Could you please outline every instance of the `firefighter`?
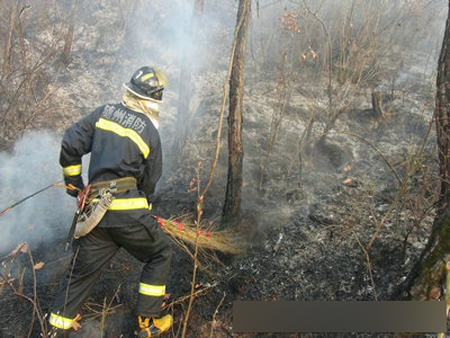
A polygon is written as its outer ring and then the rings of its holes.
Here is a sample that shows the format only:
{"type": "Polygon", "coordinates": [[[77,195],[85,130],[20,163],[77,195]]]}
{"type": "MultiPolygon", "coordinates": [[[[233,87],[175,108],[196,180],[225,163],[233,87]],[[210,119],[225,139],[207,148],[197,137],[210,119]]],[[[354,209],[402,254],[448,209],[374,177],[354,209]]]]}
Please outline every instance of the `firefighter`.
{"type": "Polygon", "coordinates": [[[140,279],[136,311],[139,337],[155,337],[168,330],[172,324],[172,315],[160,316],[170,270],[171,250],[170,243],[167,235],[153,218],[150,210],[156,184],[162,174],[162,154],[160,137],[158,132],[159,122],[159,108],[164,90],[168,85],[167,77],[161,70],[145,66],[135,72],[128,83],[124,83],[125,91],[122,102],[117,104],[108,104],[101,106],[66,130],[62,141],[60,160],[66,185],[76,189],[67,189],[67,193],[75,197],[81,189],[87,194],[88,205],[96,203],[96,197],[101,189],[108,189],[114,196],[104,215],[96,226],[84,236],[76,240],[73,246],[74,256],[64,281],[55,299],[49,319],[54,331],[62,333],[66,330],[79,328],[80,309],[94,283],[98,279],[101,272],[121,246],[137,259],[145,264],[140,279]],[[82,177],[82,155],[91,153],[88,175],[89,181],[89,189],[85,189],[82,177]]]}

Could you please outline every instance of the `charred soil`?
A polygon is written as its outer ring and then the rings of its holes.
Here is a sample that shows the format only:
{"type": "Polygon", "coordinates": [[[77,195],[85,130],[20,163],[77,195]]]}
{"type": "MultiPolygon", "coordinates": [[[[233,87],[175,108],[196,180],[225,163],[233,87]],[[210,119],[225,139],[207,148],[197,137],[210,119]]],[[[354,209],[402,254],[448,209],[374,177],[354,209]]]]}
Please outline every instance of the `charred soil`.
{"type": "MultiPolygon", "coordinates": [[[[224,190],[222,184],[226,165],[219,166],[215,183],[206,198],[204,218],[220,226],[233,227],[239,235],[245,252],[235,256],[218,255],[219,262],[209,261],[199,270],[195,283],[195,298],[188,324],[188,337],[206,337],[295,336],[295,334],[234,334],[232,327],[232,301],[245,300],[331,301],[336,300],[389,300],[394,289],[406,276],[425,245],[433,217],[432,211],[414,215],[408,203],[414,203],[412,196],[427,196],[434,187],[428,186],[425,192],[423,167],[410,169],[403,153],[400,125],[396,119],[407,119],[399,114],[374,129],[370,119],[355,113],[346,121],[355,132],[373,137],[374,147],[385,147],[382,155],[348,137],[345,143],[340,139],[327,139],[328,145],[310,149],[302,169],[298,163],[289,178],[279,168],[291,164],[280,152],[286,143],[280,142],[273,155],[274,161],[261,187],[258,176],[246,175],[242,216],[230,224],[220,224],[224,190]],[[409,192],[399,197],[399,189],[403,182],[398,177],[408,177],[408,182],[403,188],[409,192]]],[[[47,243],[3,256],[2,267],[0,326],[3,337],[20,337],[41,332],[45,314],[49,311],[55,293],[72,256],[64,251],[65,234],[61,233],[54,244],[47,243]],[[39,270],[33,268],[39,262],[46,262],[39,270]]],[[[69,337],[132,337],[136,325],[133,311],[141,264],[124,251],[120,251],[103,273],[83,308],[81,330],[69,337]]],[[[164,217],[196,212],[197,193],[190,184],[196,174],[195,151],[206,154],[209,142],[200,138],[194,146],[190,143],[186,150],[188,161],[171,165],[174,169],[162,179],[155,203],[155,214],[164,217]]],[[[174,315],[174,329],[164,336],[179,336],[185,319],[192,280],[193,260],[175,245],[169,291],[170,295],[164,310],[174,315]]],[[[262,127],[262,122],[255,119],[248,129],[249,134],[262,127]]],[[[247,157],[247,172],[258,171],[251,164],[256,158],[247,157]]],[[[205,139],[208,132],[198,131],[205,139]]],[[[203,125],[206,130],[213,125],[203,125]]]]}

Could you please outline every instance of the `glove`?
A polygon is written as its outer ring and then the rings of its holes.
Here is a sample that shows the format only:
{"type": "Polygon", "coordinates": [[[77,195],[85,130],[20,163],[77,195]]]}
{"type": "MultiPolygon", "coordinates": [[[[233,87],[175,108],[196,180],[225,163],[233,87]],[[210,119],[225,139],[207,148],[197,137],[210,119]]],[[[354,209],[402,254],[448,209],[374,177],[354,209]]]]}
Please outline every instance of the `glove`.
{"type": "Polygon", "coordinates": [[[73,197],[77,197],[79,192],[77,189],[66,189],[66,193],[73,197]]]}
{"type": "Polygon", "coordinates": [[[79,189],[66,189],[66,193],[73,197],[77,197],[79,192],[84,190],[84,184],[81,175],[76,175],[78,176],[66,176],[64,177],[65,183],[67,186],[71,185],[77,188],[79,189]]]}

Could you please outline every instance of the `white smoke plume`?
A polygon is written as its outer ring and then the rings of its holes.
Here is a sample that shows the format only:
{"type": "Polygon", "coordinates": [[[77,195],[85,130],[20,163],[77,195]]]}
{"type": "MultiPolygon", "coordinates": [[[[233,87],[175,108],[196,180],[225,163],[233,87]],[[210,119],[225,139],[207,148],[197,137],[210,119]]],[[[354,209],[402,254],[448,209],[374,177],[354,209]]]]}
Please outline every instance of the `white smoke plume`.
{"type": "MultiPolygon", "coordinates": [[[[60,137],[49,131],[33,131],[27,133],[16,143],[12,152],[0,153],[0,212],[17,202],[46,187],[62,180],[62,172],[59,162],[60,137]]],[[[26,200],[0,216],[0,256],[9,252],[22,242],[27,242],[32,246],[41,243],[51,243],[57,238],[64,238],[68,232],[73,214],[76,208],[75,199],[65,193],[65,189],[60,187],[50,187],[50,188],[26,200]]]]}

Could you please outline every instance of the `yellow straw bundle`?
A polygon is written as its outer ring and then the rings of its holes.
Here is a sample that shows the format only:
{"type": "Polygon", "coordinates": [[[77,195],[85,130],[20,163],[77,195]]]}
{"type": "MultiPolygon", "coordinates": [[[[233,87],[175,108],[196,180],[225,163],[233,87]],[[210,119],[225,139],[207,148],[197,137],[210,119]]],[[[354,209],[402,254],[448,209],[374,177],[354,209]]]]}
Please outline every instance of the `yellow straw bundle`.
{"type": "Polygon", "coordinates": [[[233,232],[226,230],[202,229],[194,224],[186,217],[180,220],[170,219],[164,219],[160,217],[156,217],[156,219],[164,231],[178,244],[184,249],[184,245],[188,245],[194,248],[197,244],[199,250],[219,251],[226,254],[237,254],[243,252],[242,247],[237,243],[237,239],[233,232]]]}

